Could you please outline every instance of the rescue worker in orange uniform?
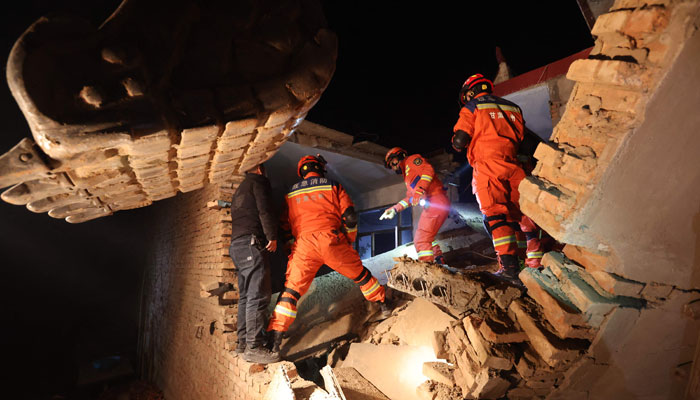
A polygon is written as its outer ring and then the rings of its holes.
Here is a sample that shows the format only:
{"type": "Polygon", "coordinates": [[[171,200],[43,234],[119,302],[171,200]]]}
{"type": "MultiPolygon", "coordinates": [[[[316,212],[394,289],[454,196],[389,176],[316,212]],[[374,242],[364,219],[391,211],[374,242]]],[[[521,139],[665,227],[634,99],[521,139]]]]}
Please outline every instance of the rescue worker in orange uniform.
{"type": "Polygon", "coordinates": [[[414,243],[419,260],[444,264],[444,260],[440,247],[434,239],[440,228],[447,218],[450,208],[450,202],[446,195],[440,180],[436,175],[432,166],[419,154],[408,156],[404,149],[396,147],[389,150],[385,157],[385,167],[393,170],[398,174],[403,175],[407,190],[406,197],[385,211],[379,219],[392,219],[398,213],[411,206],[420,205],[424,207],[419,220],[414,239],[414,243]]]}
{"type": "Polygon", "coordinates": [[[520,107],[509,101],[493,95],[493,83],[479,73],[469,77],[462,86],[459,99],[462,106],[452,139],[452,145],[455,150],[462,151],[466,148],[468,161],[473,168],[472,188],[484,217],[484,225],[491,236],[499,260],[500,268],[496,274],[512,279],[517,279],[519,268],[518,254],[526,247],[525,264],[530,267],[539,267],[543,255],[541,239],[542,231],[532,220],[520,211],[518,186],[526,174],[517,158],[518,147],[524,138],[524,120],[520,107]]]}
{"type": "Polygon", "coordinates": [[[383,316],[388,316],[390,312],[385,304],[385,289],[362,263],[358,253],[352,246],[357,234],[357,217],[352,200],[344,189],[339,183],[325,177],[325,168],[326,162],[321,155],[312,156],[308,155],[300,159],[297,171],[302,180],[292,186],[286,197],[286,208],[282,216],[283,228],[291,228],[291,232],[295,239],[287,267],[285,287],[280,295],[267,329],[272,332],[273,352],[278,352],[283,333],[286,332],[297,316],[297,302],[308,290],[319,268],[324,264],[358,284],[366,300],[380,303],[383,316]]]}

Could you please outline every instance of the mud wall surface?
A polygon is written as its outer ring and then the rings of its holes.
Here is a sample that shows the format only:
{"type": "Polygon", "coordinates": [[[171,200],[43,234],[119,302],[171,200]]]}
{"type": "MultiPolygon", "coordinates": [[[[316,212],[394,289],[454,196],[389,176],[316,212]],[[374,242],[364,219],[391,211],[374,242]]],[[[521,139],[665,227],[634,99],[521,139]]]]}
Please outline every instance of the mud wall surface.
{"type": "Polygon", "coordinates": [[[673,67],[654,94],[648,105],[644,122],[626,141],[609,167],[587,208],[587,229],[603,243],[609,243],[613,252],[621,259],[610,271],[633,280],[665,283],[688,289],[700,287],[700,230],[697,224],[700,213],[700,136],[696,133],[700,123],[700,114],[696,111],[700,103],[700,71],[697,66],[700,59],[700,35],[696,32],[688,42],[673,67]]]}

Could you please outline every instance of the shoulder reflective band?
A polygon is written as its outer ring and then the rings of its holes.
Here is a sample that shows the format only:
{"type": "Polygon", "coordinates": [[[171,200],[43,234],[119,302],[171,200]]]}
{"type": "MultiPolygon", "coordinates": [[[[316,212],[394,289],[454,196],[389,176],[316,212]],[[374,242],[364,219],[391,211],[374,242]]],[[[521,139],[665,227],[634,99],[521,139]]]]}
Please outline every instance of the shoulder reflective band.
{"type": "Polygon", "coordinates": [[[477,104],[477,109],[481,110],[484,109],[497,109],[505,111],[510,111],[514,113],[521,114],[521,110],[517,108],[512,106],[505,105],[501,105],[494,103],[484,103],[482,104],[477,104]]]}
{"type": "Polygon", "coordinates": [[[332,185],[321,185],[319,186],[309,187],[301,189],[296,190],[287,194],[287,198],[291,198],[296,196],[299,195],[311,193],[316,192],[327,191],[331,191],[332,189],[332,185]]]}

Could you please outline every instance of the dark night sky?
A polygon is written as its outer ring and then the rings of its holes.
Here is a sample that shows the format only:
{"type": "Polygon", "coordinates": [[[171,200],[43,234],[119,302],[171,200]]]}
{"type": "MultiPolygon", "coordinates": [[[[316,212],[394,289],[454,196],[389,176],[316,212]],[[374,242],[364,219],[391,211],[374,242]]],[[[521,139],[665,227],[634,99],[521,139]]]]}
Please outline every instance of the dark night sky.
{"type": "MultiPolygon", "coordinates": [[[[430,7],[378,1],[323,2],[329,25],[339,38],[338,68],[325,94],[307,119],[356,136],[358,140],[369,139],[389,147],[402,146],[414,153],[447,148],[458,111],[456,100],[461,83],[471,74],[479,72],[493,78],[497,70],[493,47],[500,45],[514,74],[524,73],[591,46],[592,40],[575,0],[551,2],[499,2],[497,8],[465,2],[431,2],[430,7]]],[[[168,200],[147,208],[123,212],[77,226],[0,201],[0,264],[3,268],[0,290],[4,328],[0,337],[7,365],[12,365],[10,388],[58,394],[76,371],[72,367],[79,359],[135,350],[137,296],[155,216],[168,200]]],[[[0,22],[2,32],[0,60],[4,66],[12,44],[37,17],[56,11],[82,15],[98,23],[110,14],[120,1],[52,0],[26,0],[4,10],[0,22]]],[[[0,109],[3,125],[0,141],[0,152],[5,152],[31,132],[5,84],[0,86],[0,109]]],[[[15,398],[42,398],[30,395],[15,398]]]]}

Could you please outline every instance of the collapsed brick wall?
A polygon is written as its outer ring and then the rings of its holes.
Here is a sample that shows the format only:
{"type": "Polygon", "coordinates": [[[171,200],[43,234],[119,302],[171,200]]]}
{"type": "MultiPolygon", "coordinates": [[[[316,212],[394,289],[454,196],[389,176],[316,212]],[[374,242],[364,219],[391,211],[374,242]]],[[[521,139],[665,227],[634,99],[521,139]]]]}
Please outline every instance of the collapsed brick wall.
{"type": "MultiPolygon", "coordinates": [[[[693,247],[692,232],[674,223],[676,232],[691,233],[681,246],[658,235],[670,221],[687,220],[696,210],[697,191],[684,190],[682,200],[671,200],[679,191],[663,191],[664,184],[652,181],[653,165],[674,153],[680,169],[698,141],[691,139],[693,133],[663,131],[663,124],[672,125],[674,116],[655,111],[661,106],[654,96],[670,91],[667,78],[686,81],[675,85],[675,102],[697,103],[697,96],[683,98],[679,87],[697,84],[697,74],[688,73],[697,63],[697,35],[700,3],[696,1],[617,0],[608,13],[600,16],[592,30],[597,42],[588,59],[574,62],[566,77],[577,82],[562,118],[555,128],[551,143],[539,146],[535,155],[539,161],[533,173],[520,187],[522,209],[546,230],[566,245],[562,253],[549,253],[543,261],[544,271],[525,270],[520,276],[542,313],[541,323],[547,324],[556,350],[561,340],[579,332],[590,341],[590,346],[556,378],[550,377],[548,392],[551,399],[636,398],[640,396],[681,398],[687,384],[700,326],[693,311],[700,297],[694,271],[699,266],[690,259],[693,247]],[[654,139],[660,146],[664,141],[675,141],[686,145],[664,146],[675,151],[660,154],[647,161],[651,166],[647,175],[625,173],[625,168],[638,168],[644,161],[628,164],[630,151],[643,152],[654,139]],[[652,199],[644,202],[656,220],[642,213],[615,218],[613,210],[622,215],[625,209],[614,202],[634,202],[634,196],[622,197],[610,182],[639,189],[636,196],[652,199]],[[682,62],[690,66],[675,72],[673,68],[679,57],[682,62]],[[664,199],[653,195],[655,187],[668,194],[664,199]],[[651,124],[657,131],[648,132],[651,124]]],[[[680,171],[671,178],[679,181],[671,187],[693,186],[693,175],[680,171]]],[[[542,396],[542,389],[527,387],[542,396]]],[[[679,118],[692,120],[687,112],[679,118]]]]}
{"type": "Polygon", "coordinates": [[[233,189],[211,185],[201,190],[183,195],[172,200],[163,208],[149,270],[146,274],[142,310],[140,353],[143,374],[164,390],[167,399],[261,399],[271,378],[260,365],[247,363],[233,351],[237,340],[235,331],[237,307],[236,277],[228,251],[230,240],[230,211],[213,206],[212,201],[229,199],[233,189]]]}

